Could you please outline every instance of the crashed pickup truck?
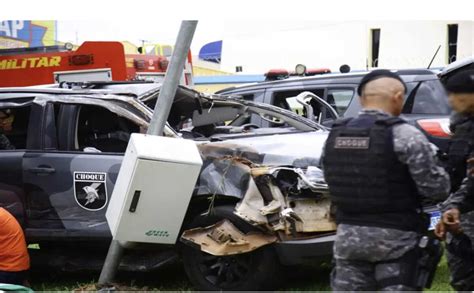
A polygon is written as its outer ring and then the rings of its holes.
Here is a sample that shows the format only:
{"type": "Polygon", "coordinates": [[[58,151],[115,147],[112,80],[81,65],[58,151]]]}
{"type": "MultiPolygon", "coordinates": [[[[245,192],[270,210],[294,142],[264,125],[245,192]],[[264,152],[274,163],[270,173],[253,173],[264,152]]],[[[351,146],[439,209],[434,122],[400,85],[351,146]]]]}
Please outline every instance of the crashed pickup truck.
{"type": "MultiPolygon", "coordinates": [[[[325,128],[314,122],[274,106],[201,94],[187,88],[178,88],[164,134],[179,139],[192,139],[196,141],[204,163],[183,223],[181,240],[174,245],[155,245],[130,243],[120,266],[122,270],[149,271],[182,257],[189,280],[199,289],[237,290],[270,288],[276,284],[272,280],[280,264],[290,265],[321,257],[330,257],[335,225],[332,219],[327,187],[317,166],[327,134],[325,128]],[[262,122],[271,123],[273,127],[262,127],[262,122]]],[[[105,214],[131,133],[146,132],[159,91],[159,85],[143,83],[117,84],[71,86],[67,88],[41,87],[0,89],[0,110],[12,125],[1,132],[13,146],[0,151],[0,205],[8,209],[22,223],[28,243],[39,244],[40,250],[30,250],[34,266],[57,266],[64,270],[101,269],[111,237],[105,214]]]]}

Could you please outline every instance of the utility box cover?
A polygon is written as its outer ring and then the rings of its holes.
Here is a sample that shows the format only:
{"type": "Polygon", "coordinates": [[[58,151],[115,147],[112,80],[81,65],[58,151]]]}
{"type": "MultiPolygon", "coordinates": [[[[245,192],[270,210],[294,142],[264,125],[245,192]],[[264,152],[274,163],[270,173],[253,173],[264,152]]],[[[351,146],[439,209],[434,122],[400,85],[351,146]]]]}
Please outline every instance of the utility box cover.
{"type": "Polygon", "coordinates": [[[175,244],[195,186],[202,164],[202,160],[195,142],[189,140],[141,134],[132,134],[118,176],[106,213],[106,217],[114,239],[121,241],[169,244],[175,244]]]}

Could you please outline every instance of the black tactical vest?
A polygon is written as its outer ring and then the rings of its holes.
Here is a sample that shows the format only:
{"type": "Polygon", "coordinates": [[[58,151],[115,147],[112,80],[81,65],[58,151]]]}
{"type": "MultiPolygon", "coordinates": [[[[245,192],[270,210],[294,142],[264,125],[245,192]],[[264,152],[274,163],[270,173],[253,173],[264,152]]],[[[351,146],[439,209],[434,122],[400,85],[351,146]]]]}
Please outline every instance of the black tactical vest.
{"type": "Polygon", "coordinates": [[[460,187],[462,180],[466,177],[467,160],[470,153],[474,151],[474,117],[465,117],[465,118],[451,126],[453,133],[449,147],[448,156],[449,160],[448,165],[448,171],[451,181],[452,192],[454,192],[460,187]]]}
{"type": "Polygon", "coordinates": [[[327,140],[323,162],[325,179],[328,183],[332,201],[336,207],[336,222],[356,225],[381,227],[415,231],[426,229],[423,218],[420,213],[420,199],[415,184],[411,178],[407,165],[400,163],[394,151],[392,126],[406,122],[400,118],[371,115],[361,115],[357,118],[341,120],[335,123],[327,140]]]}

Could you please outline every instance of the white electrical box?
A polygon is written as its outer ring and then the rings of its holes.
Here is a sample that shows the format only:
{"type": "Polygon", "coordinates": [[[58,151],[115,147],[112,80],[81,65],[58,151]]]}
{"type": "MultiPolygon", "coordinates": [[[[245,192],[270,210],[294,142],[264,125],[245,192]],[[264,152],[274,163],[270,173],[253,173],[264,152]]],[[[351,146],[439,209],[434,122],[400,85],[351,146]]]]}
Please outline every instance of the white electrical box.
{"type": "Polygon", "coordinates": [[[118,176],[106,213],[106,217],[114,239],[121,241],[172,244],[176,242],[185,215],[202,165],[202,159],[195,143],[189,140],[141,134],[132,134],[118,176]]]}

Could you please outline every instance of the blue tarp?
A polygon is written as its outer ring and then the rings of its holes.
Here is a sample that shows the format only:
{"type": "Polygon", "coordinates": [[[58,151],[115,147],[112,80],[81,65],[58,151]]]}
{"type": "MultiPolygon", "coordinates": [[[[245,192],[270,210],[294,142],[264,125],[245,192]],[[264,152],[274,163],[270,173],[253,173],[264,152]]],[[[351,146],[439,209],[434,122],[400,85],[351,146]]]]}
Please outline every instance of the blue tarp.
{"type": "Polygon", "coordinates": [[[205,45],[200,49],[199,54],[199,59],[212,62],[219,63],[221,62],[222,48],[222,40],[218,41],[217,41],[209,43],[205,45]]]}

